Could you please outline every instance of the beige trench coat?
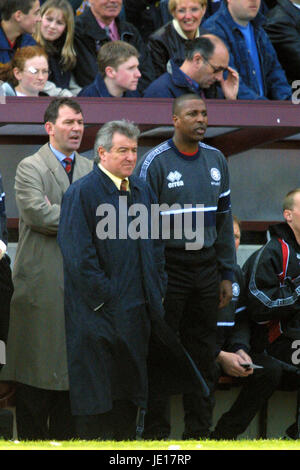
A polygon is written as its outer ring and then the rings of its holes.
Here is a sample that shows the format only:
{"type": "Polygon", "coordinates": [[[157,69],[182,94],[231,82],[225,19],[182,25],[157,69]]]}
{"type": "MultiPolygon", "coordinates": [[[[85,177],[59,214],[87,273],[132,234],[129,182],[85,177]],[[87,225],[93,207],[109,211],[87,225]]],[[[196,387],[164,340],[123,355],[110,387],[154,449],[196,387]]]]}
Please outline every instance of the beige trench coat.
{"type": "MultiPolygon", "coordinates": [[[[59,222],[61,201],[64,193],[69,186],[69,179],[64,169],[46,144],[35,154],[22,160],[17,168],[15,183],[16,199],[19,215],[19,239],[13,271],[14,294],[12,299],[6,363],[1,372],[0,380],[10,380],[49,390],[68,390],[68,381],[64,319],[63,270],[62,257],[56,238],[59,222]]],[[[73,182],[91,171],[93,162],[76,153],[73,182]]]]}

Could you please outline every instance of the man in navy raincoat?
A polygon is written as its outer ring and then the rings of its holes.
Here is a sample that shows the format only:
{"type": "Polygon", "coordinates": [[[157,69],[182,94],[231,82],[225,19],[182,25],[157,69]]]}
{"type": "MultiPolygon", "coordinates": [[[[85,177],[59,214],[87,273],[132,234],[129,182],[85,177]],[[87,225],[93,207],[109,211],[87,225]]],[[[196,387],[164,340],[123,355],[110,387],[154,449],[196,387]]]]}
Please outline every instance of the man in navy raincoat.
{"type": "Polygon", "coordinates": [[[164,247],[159,239],[151,237],[151,208],[155,201],[150,187],[138,178],[131,175],[136,163],[139,130],[135,125],[126,121],[113,121],[104,125],[97,134],[94,152],[99,158],[90,174],[71,185],[63,200],[58,240],[64,259],[66,329],[71,405],[80,439],[134,439],[136,435],[136,419],[146,409],[149,385],[148,376],[152,366],[148,363],[150,338],[155,337],[151,344],[156,353],[155,365],[152,369],[157,369],[157,360],[161,365],[160,393],[167,393],[168,374],[176,378],[177,385],[185,382],[185,386],[199,386],[199,375],[175,336],[163,322],[163,300],[167,281],[164,269],[164,247]],[[171,360],[167,363],[167,351],[171,353],[171,360]],[[172,370],[172,363],[177,367],[172,370]]]}

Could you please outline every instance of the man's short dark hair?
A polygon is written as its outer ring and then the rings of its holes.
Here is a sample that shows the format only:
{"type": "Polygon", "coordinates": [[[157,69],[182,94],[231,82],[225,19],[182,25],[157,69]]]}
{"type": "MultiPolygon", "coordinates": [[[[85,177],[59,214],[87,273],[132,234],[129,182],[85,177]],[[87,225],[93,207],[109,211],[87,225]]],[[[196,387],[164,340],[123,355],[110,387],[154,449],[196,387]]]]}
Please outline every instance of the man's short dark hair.
{"type": "Polygon", "coordinates": [[[300,188],[296,188],[288,192],[284,198],[283,203],[283,211],[286,210],[293,210],[294,206],[294,196],[298,193],[300,193],[300,188]]]}
{"type": "Polygon", "coordinates": [[[28,14],[31,9],[32,8],[35,1],[36,0],[1,0],[0,6],[1,18],[2,20],[6,21],[10,20],[11,16],[18,10],[22,11],[22,13],[27,14],[28,14]]]}
{"type": "Polygon", "coordinates": [[[59,113],[59,109],[63,106],[66,106],[74,110],[77,114],[81,113],[82,115],[82,110],[80,106],[76,101],[71,98],[67,97],[63,97],[59,98],[56,98],[51,101],[45,112],[44,117],[44,123],[49,122],[55,124],[56,121],[59,113]]]}
{"type": "Polygon", "coordinates": [[[187,101],[194,100],[199,100],[204,102],[203,98],[199,95],[194,93],[188,93],[186,94],[180,95],[180,96],[174,99],[172,107],[172,113],[173,115],[177,115],[180,112],[182,104],[187,101]]]}
{"type": "Polygon", "coordinates": [[[185,49],[185,59],[191,61],[196,53],[200,53],[203,57],[204,59],[208,59],[213,55],[215,48],[215,44],[207,37],[200,37],[186,42],[185,49]]]}

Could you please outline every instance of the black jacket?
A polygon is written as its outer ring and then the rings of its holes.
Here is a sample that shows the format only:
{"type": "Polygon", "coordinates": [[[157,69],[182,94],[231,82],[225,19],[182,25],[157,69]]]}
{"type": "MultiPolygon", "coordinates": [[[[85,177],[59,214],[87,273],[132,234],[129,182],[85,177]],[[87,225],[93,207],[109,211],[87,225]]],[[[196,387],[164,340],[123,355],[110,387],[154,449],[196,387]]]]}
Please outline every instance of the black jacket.
{"type": "Polygon", "coordinates": [[[147,42],[149,36],[157,29],[162,26],[163,22],[160,9],[160,6],[156,0],[123,0],[124,7],[126,20],[136,27],[140,33],[144,41],[147,42]]]}
{"type": "MultiPolygon", "coordinates": [[[[259,250],[252,254],[243,267],[246,278],[246,283],[248,287],[247,300],[250,313],[252,318],[256,324],[262,325],[268,337],[268,342],[271,343],[282,334],[294,339],[300,338],[300,266],[299,262],[300,258],[300,247],[297,242],[293,232],[290,228],[287,223],[281,223],[270,227],[271,240],[259,250]]],[[[262,346],[263,342],[260,338],[260,343],[262,346]]]]}
{"type": "Polygon", "coordinates": [[[246,296],[246,288],[244,275],[239,265],[235,265],[234,270],[234,279],[232,285],[233,294],[232,299],[228,305],[218,311],[217,332],[217,339],[216,356],[223,350],[233,352],[242,349],[247,352],[250,350],[250,319],[248,315],[246,296]]]}
{"type": "MultiPolygon", "coordinates": [[[[6,254],[0,261],[0,294],[1,298],[0,317],[0,341],[6,342],[8,333],[9,323],[10,303],[13,292],[13,287],[9,257],[6,254]]],[[[8,240],[8,235],[6,219],[5,199],[5,195],[2,183],[2,177],[0,173],[0,238],[7,246],[8,240]]],[[[2,366],[0,361],[0,370],[2,366]]],[[[1,361],[1,354],[0,359],[1,361]]]]}
{"type": "MultiPolygon", "coordinates": [[[[77,83],[82,87],[90,84],[95,78],[98,72],[97,57],[98,51],[102,45],[110,40],[106,35],[105,30],[100,27],[89,7],[83,13],[76,18],[75,29],[75,35],[74,44],[77,56],[77,64],[74,73],[77,83]]],[[[120,39],[134,46],[140,53],[140,69],[142,76],[139,82],[139,91],[143,90],[150,84],[154,77],[150,55],[137,29],[131,24],[120,20],[116,17],[116,22],[120,39]]]]}
{"type": "Polygon", "coordinates": [[[278,0],[277,4],[274,8],[270,9],[266,16],[266,23],[264,28],[270,38],[277,53],[278,59],[285,71],[290,84],[295,80],[299,80],[300,60],[300,10],[289,0],[278,0]]]}
{"type": "MultiPolygon", "coordinates": [[[[177,65],[181,65],[185,58],[185,45],[188,40],[185,39],[180,36],[175,29],[171,20],[152,34],[149,38],[148,45],[150,52],[156,78],[166,72],[167,63],[171,58],[177,65]]],[[[208,33],[209,32],[200,26],[200,34],[208,33]]]]}

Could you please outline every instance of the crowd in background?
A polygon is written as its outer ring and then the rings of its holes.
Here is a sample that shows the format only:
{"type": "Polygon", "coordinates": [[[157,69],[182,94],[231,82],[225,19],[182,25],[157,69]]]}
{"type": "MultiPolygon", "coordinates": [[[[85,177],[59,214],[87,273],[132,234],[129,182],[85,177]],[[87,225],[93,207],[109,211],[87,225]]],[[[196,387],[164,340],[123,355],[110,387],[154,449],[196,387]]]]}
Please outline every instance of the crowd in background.
{"type": "MultiPolygon", "coordinates": [[[[14,311],[21,307],[25,327],[15,315],[10,325],[11,345],[7,365],[0,379],[19,382],[16,393],[20,436],[28,439],[48,436],[49,412],[55,410],[52,419],[55,438],[74,438],[69,404],[68,389],[65,351],[63,299],[63,269],[56,238],[63,195],[73,181],[89,173],[95,192],[98,187],[94,179],[100,170],[105,187],[108,174],[116,186],[115,174],[105,169],[105,158],[115,158],[111,147],[97,143],[100,162],[91,174],[91,162],[77,155],[83,132],[83,120],[80,106],[70,99],[74,96],[101,97],[175,97],[173,109],[174,137],[149,153],[137,168],[159,198],[170,195],[169,189],[164,194],[158,185],[173,178],[173,159],[180,157],[181,173],[188,182],[181,194],[195,204],[204,198],[209,209],[205,226],[205,248],[192,257],[183,252],[182,258],[178,257],[178,247],[170,246],[166,257],[169,280],[164,309],[172,313],[178,309],[178,324],[174,329],[202,372],[211,392],[221,374],[240,378],[243,386],[239,396],[211,433],[212,393],[209,404],[202,403],[202,397],[188,393],[184,396],[185,426],[184,439],[234,439],[245,430],[259,409],[282,383],[293,389],[300,387],[291,360],[292,342],[298,338],[299,259],[300,233],[299,225],[300,189],[288,193],[283,202],[284,223],[271,229],[271,242],[246,262],[243,273],[234,263],[233,228],[236,239],[240,239],[240,223],[236,218],[232,227],[228,171],[224,156],[217,150],[201,144],[207,125],[205,98],[291,100],[293,81],[297,79],[297,37],[285,33],[285,28],[296,28],[296,19],[300,14],[300,1],[220,0],[113,0],[70,1],[66,0],[0,0],[1,11],[0,44],[0,67],[1,91],[7,96],[59,96],[63,101],[53,101],[45,112],[45,127],[50,140],[38,153],[21,162],[17,170],[16,191],[21,223],[18,251],[24,250],[22,262],[16,264],[21,282],[14,294],[14,311]],[[25,375],[13,380],[8,367],[13,367],[15,351],[21,347],[27,324],[26,315],[32,316],[30,325],[36,325],[38,344],[30,349],[31,358],[18,353],[24,362],[17,372],[25,375]],[[34,304],[23,300],[35,290],[25,283],[34,279],[37,253],[44,239],[48,247],[40,252],[40,266],[44,264],[46,279],[38,272],[39,286],[45,291],[34,304]],[[27,367],[37,361],[37,349],[50,356],[39,360],[36,377],[25,377],[27,367]],[[47,320],[39,314],[45,310],[45,301],[60,320],[50,316],[47,320]],[[48,269],[49,259],[41,260],[49,248],[48,256],[56,260],[54,271],[48,269]],[[286,378],[280,360],[292,371],[292,380],[286,378]],[[69,134],[64,127],[70,120],[77,129],[69,134]],[[213,158],[214,164],[206,188],[208,166],[213,158]],[[205,316],[213,311],[218,315],[205,324],[205,316]],[[32,255],[25,264],[30,236],[32,255]],[[210,356],[202,351],[207,336],[210,356]],[[195,170],[187,169],[186,161],[189,157],[195,170]],[[270,271],[270,260],[274,258],[278,264],[270,271]],[[49,378],[52,367],[61,373],[49,378]],[[219,281],[220,262],[225,276],[219,281]],[[201,122],[194,136],[194,121],[201,122]],[[33,263],[26,275],[21,270],[33,263]],[[210,366],[217,363],[216,377],[210,366]],[[198,307],[203,302],[200,323],[198,307]],[[293,56],[293,67],[286,56],[293,56]],[[203,423],[203,410],[208,412],[203,423]],[[208,163],[203,167],[204,157],[208,163]]],[[[116,258],[127,263],[128,271],[117,268],[123,296],[136,302],[135,282],[139,289],[139,323],[148,307],[144,307],[144,290],[139,273],[137,246],[129,244],[116,258]],[[122,259],[128,248],[134,256],[122,259]]],[[[165,418],[166,400],[150,402],[144,438],[168,439],[171,424],[165,418]]],[[[121,392],[112,416],[106,416],[108,428],[116,416],[129,416],[131,421],[130,437],[134,434],[136,409],[131,409],[121,392]]],[[[89,304],[99,293],[89,285],[85,273],[79,284],[89,304]]],[[[119,388],[125,397],[131,387],[136,395],[135,381],[122,381],[123,371],[118,371],[119,388]]],[[[85,395],[89,418],[95,414],[93,392],[99,388],[91,386],[85,395]]],[[[104,292],[105,302],[93,305],[95,323],[102,316],[97,313],[109,297],[108,306],[119,300],[104,292]]],[[[71,389],[73,398],[81,411],[82,385],[79,380],[71,389]]],[[[98,428],[98,422],[83,421],[79,424],[84,436],[94,436],[90,426],[98,428]]],[[[141,189],[132,178],[130,191],[119,186],[117,190],[131,197],[141,189]]],[[[8,265],[0,265],[9,280],[6,313],[13,291],[8,265]]],[[[296,421],[288,430],[289,437],[299,438],[299,429],[296,421]]],[[[111,146],[115,136],[128,136],[120,123],[111,137],[111,146]]],[[[98,363],[89,357],[84,369],[89,372],[98,363]]],[[[119,334],[132,332],[125,317],[119,334]]],[[[130,139],[135,145],[135,160],[138,131],[131,129],[130,139]]],[[[60,234],[61,249],[69,255],[69,245],[60,234]]],[[[100,402],[100,415],[105,414],[112,404],[100,402]]],[[[102,373],[109,362],[103,359],[109,348],[104,347],[100,355],[103,362],[102,373]]],[[[67,234],[76,246],[77,240],[66,222],[67,234]]],[[[134,335],[128,344],[141,348],[134,335]]],[[[99,372],[97,366],[92,374],[96,384],[99,372]]],[[[111,294],[114,286],[101,283],[111,294]]],[[[171,327],[175,319],[167,314],[166,318],[171,327]]],[[[98,326],[89,330],[89,335],[97,334],[98,326]]],[[[149,336],[146,324],[138,326],[149,336]]],[[[1,336],[7,338],[7,326],[1,336]]],[[[115,331],[108,329],[114,340],[115,331]]],[[[79,185],[71,185],[75,193],[79,185]]],[[[1,237],[7,242],[6,231],[1,237]]],[[[79,273],[72,268],[75,278],[79,273]]],[[[85,187],[89,196],[92,190],[85,187]]]]}
{"type": "MultiPolygon", "coordinates": [[[[22,6],[23,12],[22,17],[16,19],[12,8],[14,2],[1,1],[0,6],[1,21],[0,36],[0,79],[4,84],[1,93],[10,96],[61,96],[120,97],[124,96],[157,97],[175,97],[188,91],[195,92],[207,98],[290,100],[292,95],[291,85],[296,79],[300,59],[297,20],[300,16],[299,2],[290,0],[256,0],[252,2],[232,0],[117,0],[111,3],[106,0],[75,1],[67,0],[25,1],[22,6]],[[135,47],[137,59],[134,72],[125,59],[124,74],[118,74],[119,63],[103,67],[101,55],[102,46],[108,42],[124,41],[135,47]],[[212,39],[216,36],[222,40],[225,46],[220,58],[215,56],[215,44],[198,42],[202,36],[212,39]],[[113,86],[107,89],[105,81],[105,67],[112,67],[115,74],[113,86]],[[185,60],[192,63],[192,50],[198,53],[193,65],[194,70],[187,72],[181,68],[185,60]],[[25,48],[15,58],[15,52],[20,48],[25,48]],[[45,50],[27,48],[37,45],[45,50]],[[227,86],[224,92],[224,81],[227,86]],[[44,59],[39,65],[42,55],[44,59]],[[232,69],[236,75],[232,77],[232,69]]],[[[123,53],[118,52],[123,66],[123,53]]]]}

